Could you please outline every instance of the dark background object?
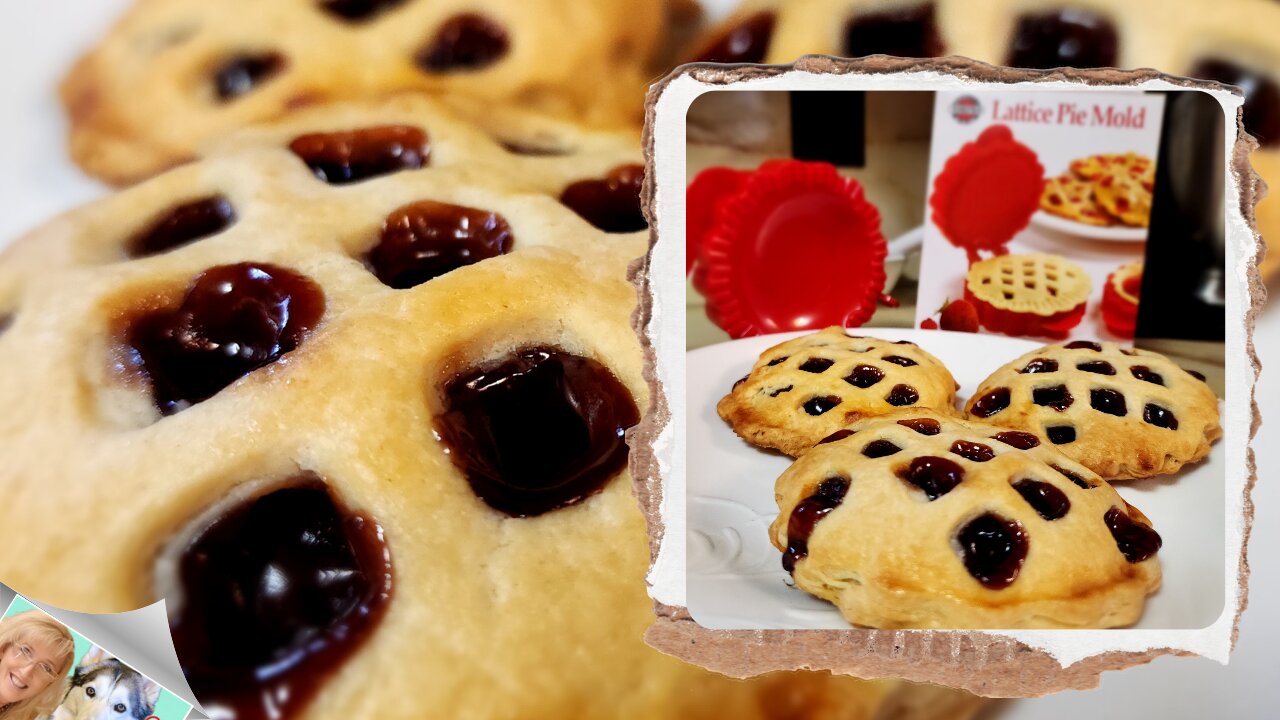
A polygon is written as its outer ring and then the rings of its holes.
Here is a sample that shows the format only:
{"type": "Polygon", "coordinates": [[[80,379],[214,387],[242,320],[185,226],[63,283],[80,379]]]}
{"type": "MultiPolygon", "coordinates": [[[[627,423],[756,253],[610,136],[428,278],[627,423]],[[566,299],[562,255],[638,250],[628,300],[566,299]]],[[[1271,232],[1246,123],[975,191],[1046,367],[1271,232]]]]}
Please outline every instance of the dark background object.
{"type": "Polygon", "coordinates": [[[1136,337],[1223,341],[1225,332],[1224,276],[1225,266],[1224,171],[1224,130],[1222,109],[1212,97],[1199,91],[1167,92],[1163,129],[1157,163],[1152,212],[1136,331],[1136,337]]]}
{"type": "Polygon", "coordinates": [[[859,91],[797,91],[790,93],[790,107],[792,156],[798,160],[823,161],[842,167],[863,167],[865,163],[865,144],[866,128],[865,121],[866,93],[859,91]]]}

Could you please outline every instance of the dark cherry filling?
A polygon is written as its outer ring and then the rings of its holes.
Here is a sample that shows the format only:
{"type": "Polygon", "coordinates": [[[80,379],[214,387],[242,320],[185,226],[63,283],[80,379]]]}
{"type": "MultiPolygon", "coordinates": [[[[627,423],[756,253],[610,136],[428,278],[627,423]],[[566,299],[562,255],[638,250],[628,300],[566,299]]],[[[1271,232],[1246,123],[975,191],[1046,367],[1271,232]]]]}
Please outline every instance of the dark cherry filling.
{"type": "Polygon", "coordinates": [[[153,311],[134,320],[126,330],[126,340],[143,372],[150,380],[156,404],[165,416],[207,399],[250,372],[297,348],[306,333],[314,327],[323,314],[325,303],[323,291],[307,277],[287,269],[263,263],[244,263],[213,267],[196,278],[178,308],[153,311]]]}
{"type": "Polygon", "coordinates": [[[1245,92],[1243,119],[1246,129],[1257,138],[1262,145],[1270,145],[1280,141],[1280,84],[1270,77],[1222,59],[1208,58],[1199,61],[1189,72],[1190,76],[1238,86],[1245,92]]]}
{"type": "Polygon", "coordinates": [[[1010,405],[1010,390],[1004,386],[991,391],[974,402],[970,413],[978,417],[988,417],[1002,411],[1010,405]]]}
{"type": "Polygon", "coordinates": [[[855,434],[854,430],[846,429],[841,429],[832,433],[818,442],[819,445],[838,441],[849,437],[855,434]]]}
{"type": "Polygon", "coordinates": [[[1079,475],[1056,465],[1050,465],[1053,469],[1068,479],[1077,486],[1083,489],[1091,489],[1095,486],[1079,475]]]}
{"type": "Polygon", "coordinates": [[[763,63],[776,20],[774,12],[759,12],[747,17],[729,29],[713,43],[698,54],[694,61],[699,62],[734,63],[763,63]]]}
{"type": "Polygon", "coordinates": [[[964,469],[959,464],[949,459],[933,456],[921,456],[913,459],[905,469],[899,472],[900,477],[924,491],[930,501],[935,500],[951,491],[964,479],[964,469]]]}
{"type": "Polygon", "coordinates": [[[841,504],[848,490],[850,482],[847,478],[837,476],[824,480],[818,485],[813,494],[795,506],[788,520],[787,535],[788,546],[782,557],[783,568],[793,575],[796,562],[808,556],[808,542],[818,522],[830,512],[841,504]]]}
{"type": "Polygon", "coordinates": [[[805,412],[813,416],[820,416],[840,404],[841,398],[834,396],[825,396],[823,397],[816,397],[807,401],[802,405],[805,412]]]}
{"type": "Polygon", "coordinates": [[[987,462],[995,457],[995,453],[992,448],[984,444],[962,440],[956,440],[950,448],[950,452],[975,462],[987,462]]]}
{"type": "Polygon", "coordinates": [[[1059,369],[1059,365],[1056,360],[1044,358],[1037,358],[1032,360],[1019,372],[1024,374],[1045,373],[1054,372],[1059,369]]]}
{"type": "Polygon", "coordinates": [[[1046,435],[1053,444],[1068,444],[1076,441],[1076,432],[1073,426],[1056,426],[1046,428],[1046,435]]]}
{"type": "Polygon", "coordinates": [[[321,181],[337,185],[355,182],[400,171],[420,169],[428,163],[430,146],[426,133],[419,128],[410,126],[380,126],[351,131],[309,134],[298,137],[290,145],[290,149],[306,163],[321,181]]]}
{"type": "Polygon", "coordinates": [[[188,545],[177,568],[184,596],[169,618],[174,647],[191,688],[215,716],[246,720],[264,720],[295,715],[372,633],[391,600],[393,575],[390,553],[379,526],[370,518],[341,510],[318,479],[276,491],[242,504],[213,523],[188,545]]]}
{"type": "Polygon", "coordinates": [[[1070,508],[1070,502],[1066,495],[1056,487],[1049,483],[1030,479],[1023,479],[1014,483],[1013,487],[1024,499],[1043,519],[1051,521],[1058,519],[1066,515],[1070,508]]]}
{"type": "Polygon", "coordinates": [[[1090,361],[1077,364],[1077,369],[1081,371],[1090,373],[1110,376],[1114,376],[1116,373],[1114,366],[1105,361],[1090,361]]]}
{"type": "Polygon", "coordinates": [[[944,54],[944,45],[936,23],[935,10],[933,3],[918,6],[857,15],[846,24],[844,36],[843,55],[847,57],[863,57],[876,54],[916,58],[936,57],[944,54]]]}
{"type": "Polygon", "coordinates": [[[431,41],[416,57],[417,65],[427,71],[437,73],[456,71],[475,71],[496,63],[508,53],[510,45],[510,39],[506,30],[502,25],[482,15],[471,13],[455,15],[445,22],[431,41]]]}
{"type": "Polygon", "coordinates": [[[1153,556],[1162,547],[1162,540],[1158,533],[1151,528],[1134,520],[1125,512],[1113,506],[1104,514],[1104,520],[1117,544],[1118,548],[1129,563],[1139,563],[1153,556]]]}
{"type": "Polygon", "coordinates": [[[1067,349],[1086,349],[1099,352],[1103,349],[1100,344],[1095,342],[1090,341],[1078,340],[1067,344],[1063,347],[1067,349]]]}
{"type": "Polygon", "coordinates": [[[232,204],[224,197],[219,195],[189,202],[172,208],[146,228],[131,238],[126,244],[126,251],[129,257],[138,258],[161,253],[213,235],[223,231],[236,221],[236,214],[232,204]]]}
{"type": "Polygon", "coordinates": [[[1162,376],[1146,366],[1137,365],[1130,368],[1132,375],[1137,379],[1163,386],[1164,384],[1162,376]]]}
{"type": "Polygon", "coordinates": [[[881,358],[885,361],[904,367],[909,367],[917,365],[918,363],[910,358],[894,355],[891,355],[881,358]]]}
{"type": "Polygon", "coordinates": [[[1019,449],[1026,450],[1036,447],[1040,445],[1040,440],[1034,434],[1018,431],[1003,431],[992,437],[994,439],[1003,443],[1019,449]]]}
{"type": "Polygon", "coordinates": [[[900,407],[912,405],[919,400],[919,394],[911,385],[899,384],[893,387],[891,391],[885,398],[886,402],[891,405],[900,407]]]}
{"type": "Polygon", "coordinates": [[[878,458],[894,455],[902,450],[899,446],[887,440],[879,439],[868,443],[863,449],[862,454],[869,458],[878,458]]]}
{"type": "Polygon", "coordinates": [[[1186,372],[1202,382],[1207,382],[1206,376],[1204,374],[1194,370],[1184,369],[1186,372]]]}
{"type": "Polygon", "coordinates": [[[974,578],[986,588],[994,590],[1004,589],[1013,583],[1019,573],[1027,554],[1029,544],[1026,532],[1020,523],[1000,517],[991,513],[986,513],[967,523],[957,534],[965,567],[974,578]]]}
{"type": "Polygon", "coordinates": [[[391,288],[404,289],[414,287],[459,268],[510,252],[514,241],[510,227],[502,216],[489,211],[430,201],[420,201],[396,210],[385,221],[379,242],[369,253],[368,260],[378,278],[391,288]]]}
{"type": "Polygon", "coordinates": [[[1118,57],[1118,34],[1113,24],[1099,14],[1078,9],[1068,8],[1039,13],[1027,13],[1018,18],[1013,34],[1012,43],[1005,65],[1016,67],[1044,69],[1063,67],[1088,68],[1115,67],[1118,57]]]}
{"type": "Polygon", "coordinates": [[[369,21],[386,12],[404,4],[408,0],[322,0],[320,7],[334,16],[350,21],[357,22],[369,21]]]}
{"type": "Polygon", "coordinates": [[[594,360],[550,348],[522,349],[492,364],[460,375],[445,385],[446,407],[437,424],[455,466],[465,475],[476,495],[494,509],[515,517],[535,516],[575,503],[599,491],[626,464],[628,451],[623,438],[625,430],[639,422],[639,413],[629,392],[607,368],[594,360]]]}
{"type": "Polygon", "coordinates": [[[829,368],[835,362],[831,360],[823,358],[810,358],[800,365],[798,369],[806,372],[818,374],[823,372],[829,368]]]}
{"type": "Polygon", "coordinates": [[[245,54],[236,56],[229,59],[215,71],[213,79],[215,91],[219,100],[226,102],[234,100],[252,91],[258,86],[283,70],[286,63],[284,57],[280,53],[269,52],[260,54],[245,54]]]}
{"type": "Polygon", "coordinates": [[[867,365],[858,365],[852,371],[844,380],[853,386],[864,389],[871,387],[880,382],[884,377],[884,372],[875,367],[867,365]]]}
{"type": "Polygon", "coordinates": [[[9,329],[13,322],[14,316],[11,314],[0,314],[0,336],[9,329]]]}
{"type": "Polygon", "coordinates": [[[772,397],[776,397],[784,393],[789,392],[793,389],[793,385],[790,385],[773,390],[768,394],[772,397]]]}
{"type": "Polygon", "coordinates": [[[1176,430],[1178,429],[1178,422],[1174,413],[1167,409],[1151,403],[1147,403],[1144,409],[1144,420],[1148,423],[1160,427],[1176,430]]]}
{"type": "Polygon", "coordinates": [[[1064,384],[1050,387],[1034,389],[1032,394],[1033,402],[1037,405],[1050,407],[1060,412],[1064,411],[1072,405],[1074,399],[1064,384]]]}
{"type": "Polygon", "coordinates": [[[627,233],[640,231],[649,228],[640,204],[640,196],[644,178],[644,166],[635,164],[617,166],[602,179],[581,180],[570,185],[561,194],[560,201],[596,228],[608,233],[627,233]]]}
{"type": "Polygon", "coordinates": [[[767,366],[775,366],[784,362],[788,359],[787,355],[782,357],[776,358],[768,361],[767,366]]]}
{"type": "Polygon", "coordinates": [[[736,381],[734,383],[732,387],[735,389],[742,385],[749,379],[749,374],[748,376],[744,376],[736,381]]]}
{"type": "Polygon", "coordinates": [[[1097,411],[1121,417],[1127,415],[1127,406],[1124,395],[1114,389],[1096,388],[1090,390],[1090,397],[1091,407],[1097,411]]]}
{"type": "Polygon", "coordinates": [[[941,430],[941,426],[938,421],[928,418],[917,418],[913,419],[899,420],[897,424],[907,427],[922,435],[931,436],[939,434],[941,430]]]}

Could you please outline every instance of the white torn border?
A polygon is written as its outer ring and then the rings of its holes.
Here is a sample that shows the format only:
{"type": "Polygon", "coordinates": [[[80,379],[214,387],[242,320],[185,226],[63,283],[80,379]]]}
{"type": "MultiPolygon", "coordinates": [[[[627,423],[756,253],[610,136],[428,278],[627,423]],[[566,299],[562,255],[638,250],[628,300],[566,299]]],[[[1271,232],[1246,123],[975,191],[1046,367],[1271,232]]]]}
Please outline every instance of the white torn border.
{"type": "MultiPolygon", "coordinates": [[[[664,530],[655,561],[648,576],[651,598],[667,606],[686,607],[686,379],[685,252],[686,120],[688,108],[702,94],[715,91],[847,90],[864,91],[1016,89],[1034,92],[1049,91],[1128,92],[1154,90],[1205,92],[1216,99],[1224,112],[1224,174],[1227,275],[1224,433],[1229,440],[1213,450],[1226,454],[1225,501],[1225,600],[1222,613],[1210,626],[1200,629],[1146,629],[982,631],[990,635],[1009,638],[1046,652],[1065,668],[1085,659],[1108,652],[1142,652],[1153,650],[1194,653],[1226,664],[1232,647],[1235,622],[1244,588],[1245,489],[1250,476],[1247,442],[1251,435],[1253,386],[1257,378],[1247,350],[1246,314],[1253,304],[1247,272],[1258,242],[1240,207],[1240,179],[1233,171],[1242,96],[1229,90],[1190,89],[1163,79],[1109,87],[1069,80],[998,82],[967,79],[929,70],[888,74],[827,74],[793,70],[780,74],[720,84],[702,82],[687,74],[672,78],[657,101],[653,121],[654,209],[659,240],[652,249],[649,266],[652,312],[647,331],[656,353],[656,371],[668,404],[671,422],[661,430],[652,447],[661,474],[662,496],[660,515],[664,530]]],[[[968,630],[931,632],[972,633],[968,630]]]]}

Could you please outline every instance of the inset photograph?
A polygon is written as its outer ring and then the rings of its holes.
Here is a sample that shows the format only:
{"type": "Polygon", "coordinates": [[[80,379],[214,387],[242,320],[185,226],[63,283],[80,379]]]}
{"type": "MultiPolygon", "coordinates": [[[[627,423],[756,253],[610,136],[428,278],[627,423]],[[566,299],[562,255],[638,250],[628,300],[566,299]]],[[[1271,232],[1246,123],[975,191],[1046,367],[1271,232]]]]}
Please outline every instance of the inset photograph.
{"type": "Polygon", "coordinates": [[[93,642],[41,610],[22,597],[16,596],[0,621],[0,718],[7,720],[182,720],[192,711],[190,705],[93,642]]]}
{"type": "Polygon", "coordinates": [[[1193,92],[1005,90],[708,92],[689,107],[687,154],[687,606],[696,623],[712,629],[925,628],[933,629],[1202,628],[1214,624],[1224,609],[1226,456],[1222,414],[1227,393],[1223,127],[1221,107],[1211,96],[1193,92]]]}

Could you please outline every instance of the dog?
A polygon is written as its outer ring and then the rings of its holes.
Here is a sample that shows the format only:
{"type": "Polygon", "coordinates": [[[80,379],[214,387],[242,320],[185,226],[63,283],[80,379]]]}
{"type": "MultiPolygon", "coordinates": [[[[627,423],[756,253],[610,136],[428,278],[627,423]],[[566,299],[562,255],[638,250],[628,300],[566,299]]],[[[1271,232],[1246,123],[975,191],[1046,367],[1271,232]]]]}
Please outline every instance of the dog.
{"type": "Polygon", "coordinates": [[[46,720],[144,720],[153,714],[160,690],[157,684],[110,655],[101,648],[94,645],[76,666],[63,702],[46,720]]]}

